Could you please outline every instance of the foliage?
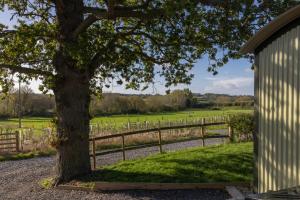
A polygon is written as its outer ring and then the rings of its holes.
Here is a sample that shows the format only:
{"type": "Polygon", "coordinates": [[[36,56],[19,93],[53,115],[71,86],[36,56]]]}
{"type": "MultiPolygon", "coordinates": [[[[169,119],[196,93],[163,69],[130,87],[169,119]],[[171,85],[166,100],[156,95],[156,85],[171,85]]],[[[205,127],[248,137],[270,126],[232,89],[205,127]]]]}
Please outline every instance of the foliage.
{"type": "Polygon", "coordinates": [[[0,113],[0,120],[5,120],[9,119],[10,115],[9,115],[5,113],[0,113]]]}
{"type": "Polygon", "coordinates": [[[227,105],[231,103],[232,102],[232,98],[229,96],[224,96],[226,95],[222,96],[224,95],[216,97],[216,100],[215,101],[217,106],[223,105],[227,105]]]}
{"type": "Polygon", "coordinates": [[[231,126],[233,130],[232,137],[232,141],[241,140],[239,139],[248,140],[253,137],[252,136],[254,129],[254,115],[249,113],[239,113],[241,114],[231,115],[230,118],[228,122],[229,126],[231,126]]]}
{"type": "Polygon", "coordinates": [[[238,97],[234,100],[236,105],[240,106],[245,107],[253,106],[254,105],[254,101],[253,97],[247,96],[240,96],[238,97]]]}
{"type": "Polygon", "coordinates": [[[9,29],[8,24],[0,24],[0,51],[1,77],[0,81],[4,91],[11,82],[7,69],[13,72],[25,73],[23,80],[39,77],[43,80],[42,91],[56,88],[55,81],[60,75],[62,66],[56,65],[55,59],[62,55],[73,60],[74,67],[91,73],[90,86],[93,91],[100,89],[105,86],[105,82],[113,80],[119,84],[126,83],[128,88],[138,89],[141,83],[145,83],[145,87],[152,83],[155,73],[166,78],[166,86],[181,83],[189,83],[193,75],[188,73],[196,60],[207,54],[211,61],[209,68],[213,73],[217,73],[218,68],[227,63],[229,58],[240,58],[238,52],[241,46],[256,30],[264,25],[273,18],[298,2],[289,0],[279,1],[257,1],[247,0],[231,2],[221,1],[173,1],[169,0],[123,1],[105,1],[101,0],[85,1],[50,1],[46,0],[30,1],[21,1],[3,0],[0,5],[0,10],[11,13],[13,19],[17,21],[13,29],[9,29]],[[74,23],[69,23],[63,20],[63,16],[68,14],[74,23]],[[68,6],[74,10],[69,12],[66,8],[68,6]],[[24,66],[30,66],[30,71],[24,66]],[[220,53],[224,56],[219,57],[220,53]]]}
{"type": "Polygon", "coordinates": [[[237,144],[232,144],[210,147],[200,147],[162,154],[155,155],[140,159],[126,161],[99,169],[94,174],[80,180],[87,183],[98,181],[121,182],[156,182],[185,183],[218,182],[237,182],[244,181],[249,182],[252,180],[253,164],[253,156],[252,143],[241,143],[237,144]]]}
{"type": "Polygon", "coordinates": [[[47,178],[45,178],[39,181],[39,185],[44,189],[49,189],[53,187],[55,182],[55,178],[51,177],[47,178]]]}

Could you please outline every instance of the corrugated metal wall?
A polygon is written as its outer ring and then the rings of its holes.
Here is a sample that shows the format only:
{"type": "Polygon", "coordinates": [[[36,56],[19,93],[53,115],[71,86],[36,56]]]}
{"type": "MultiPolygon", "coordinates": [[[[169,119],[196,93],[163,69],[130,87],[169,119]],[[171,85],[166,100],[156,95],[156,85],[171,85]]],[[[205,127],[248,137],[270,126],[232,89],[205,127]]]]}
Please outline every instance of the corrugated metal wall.
{"type": "Polygon", "coordinates": [[[269,190],[277,190],[298,185],[300,185],[300,114],[300,49],[300,25],[279,36],[258,53],[258,85],[256,93],[258,102],[258,156],[257,160],[258,168],[258,192],[265,192],[269,190]]]}

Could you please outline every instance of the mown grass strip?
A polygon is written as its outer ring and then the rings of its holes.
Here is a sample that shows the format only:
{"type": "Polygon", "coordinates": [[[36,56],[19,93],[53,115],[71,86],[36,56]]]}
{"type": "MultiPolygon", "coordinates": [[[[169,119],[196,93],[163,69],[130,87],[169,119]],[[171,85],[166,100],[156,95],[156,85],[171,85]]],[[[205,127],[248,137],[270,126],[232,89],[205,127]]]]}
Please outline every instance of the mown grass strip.
{"type": "Polygon", "coordinates": [[[52,150],[48,150],[50,151],[38,151],[34,152],[18,153],[13,153],[2,155],[0,155],[0,162],[3,161],[20,160],[24,159],[28,159],[36,157],[44,157],[54,155],[56,154],[56,151],[52,150]]]}
{"type": "MultiPolygon", "coordinates": [[[[238,108],[230,107],[226,107],[220,110],[198,109],[194,109],[182,111],[172,112],[153,113],[145,114],[125,114],[121,115],[101,116],[94,117],[91,121],[92,124],[100,123],[100,125],[107,124],[112,124],[118,127],[123,124],[129,122],[140,122],[144,121],[157,122],[158,120],[163,121],[169,121],[191,119],[195,119],[203,117],[222,116],[230,114],[243,113],[252,113],[254,110],[238,108]]],[[[52,126],[52,118],[42,117],[24,117],[22,120],[23,127],[39,129],[46,127],[52,126]]],[[[7,120],[0,120],[0,128],[18,128],[18,118],[12,118],[7,120]]]]}
{"type": "Polygon", "coordinates": [[[102,182],[138,182],[161,183],[202,183],[225,182],[251,182],[253,169],[253,143],[239,143],[237,144],[230,144],[211,147],[199,147],[186,150],[163,154],[159,154],[140,159],[124,161],[114,165],[103,167],[96,171],[91,175],[81,178],[79,181],[83,183],[102,182]]]}

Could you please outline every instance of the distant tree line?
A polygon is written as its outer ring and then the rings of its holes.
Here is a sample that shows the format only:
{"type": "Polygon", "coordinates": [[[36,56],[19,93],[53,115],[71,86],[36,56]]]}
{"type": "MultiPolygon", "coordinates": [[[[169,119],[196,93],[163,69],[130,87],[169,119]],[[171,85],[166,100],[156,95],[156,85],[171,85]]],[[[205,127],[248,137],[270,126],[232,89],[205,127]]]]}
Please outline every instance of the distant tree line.
{"type": "Polygon", "coordinates": [[[163,95],[133,95],[111,94],[104,94],[101,100],[95,96],[91,102],[90,111],[92,115],[98,115],[121,114],[146,113],[152,112],[175,111],[181,110],[192,107],[196,100],[190,90],[185,89],[183,90],[175,90],[169,94],[163,95]]]}
{"type": "MultiPolygon", "coordinates": [[[[102,115],[123,114],[132,114],[151,113],[183,110],[189,108],[210,108],[219,109],[226,106],[253,107],[253,96],[234,96],[208,93],[206,94],[194,94],[188,89],[184,89],[182,90],[175,90],[165,95],[130,95],[114,93],[105,93],[100,97],[93,96],[90,105],[90,112],[92,116],[102,115]]],[[[21,100],[19,102],[19,91],[16,89],[11,89],[7,95],[0,95],[0,118],[18,117],[19,107],[23,116],[52,116],[55,109],[55,104],[53,96],[49,95],[33,93],[31,89],[25,86],[21,88],[20,94],[21,100]]]]}
{"type": "Polygon", "coordinates": [[[0,118],[4,118],[17,117],[20,109],[22,115],[27,116],[51,116],[53,115],[53,111],[55,107],[54,99],[52,96],[43,94],[39,94],[33,93],[33,92],[29,87],[25,86],[20,88],[20,99],[19,96],[19,90],[17,89],[12,88],[9,92],[8,94],[0,94],[0,118]]]}
{"type": "Polygon", "coordinates": [[[228,106],[238,106],[244,108],[248,108],[253,107],[254,103],[254,97],[250,95],[240,95],[234,96],[223,94],[205,93],[207,94],[193,94],[196,99],[197,104],[194,104],[194,107],[203,108],[220,108],[228,106]]]}

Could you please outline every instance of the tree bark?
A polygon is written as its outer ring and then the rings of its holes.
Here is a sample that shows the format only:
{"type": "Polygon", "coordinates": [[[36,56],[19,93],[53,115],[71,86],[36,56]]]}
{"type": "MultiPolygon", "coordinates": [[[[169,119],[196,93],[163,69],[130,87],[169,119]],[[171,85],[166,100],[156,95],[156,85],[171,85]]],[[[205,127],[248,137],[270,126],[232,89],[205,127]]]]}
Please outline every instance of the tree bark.
{"type": "Polygon", "coordinates": [[[56,167],[57,183],[66,182],[72,180],[73,178],[87,174],[91,172],[90,158],[89,153],[89,123],[90,119],[89,110],[90,97],[89,86],[89,82],[85,75],[79,72],[74,72],[74,70],[69,69],[65,71],[68,72],[63,78],[57,80],[56,87],[54,91],[55,95],[57,114],[57,165],[56,167]]]}
{"type": "Polygon", "coordinates": [[[87,68],[79,65],[77,60],[72,57],[72,53],[70,49],[74,48],[78,48],[78,43],[77,38],[72,38],[71,36],[76,29],[82,22],[84,18],[82,13],[84,5],[82,0],[55,0],[58,25],[58,29],[59,33],[58,38],[59,43],[53,61],[56,71],[55,81],[53,89],[55,96],[57,115],[57,136],[56,145],[58,154],[57,159],[56,173],[57,177],[56,184],[69,181],[77,177],[90,173],[91,169],[89,153],[89,123],[90,117],[89,112],[90,94],[89,85],[90,75],[87,68]]]}

